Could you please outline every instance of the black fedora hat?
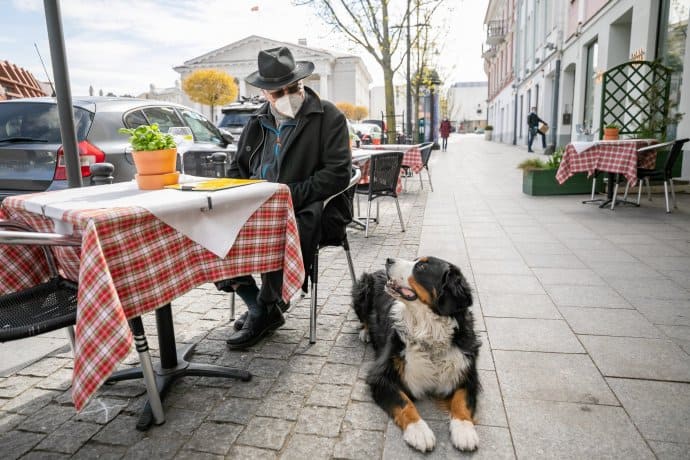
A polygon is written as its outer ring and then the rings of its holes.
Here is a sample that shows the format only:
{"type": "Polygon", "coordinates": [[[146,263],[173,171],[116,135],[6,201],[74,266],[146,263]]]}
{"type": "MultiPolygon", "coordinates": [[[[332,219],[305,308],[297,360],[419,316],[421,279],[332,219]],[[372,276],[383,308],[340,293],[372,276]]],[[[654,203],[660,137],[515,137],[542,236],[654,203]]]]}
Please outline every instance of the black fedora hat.
{"type": "Polygon", "coordinates": [[[277,89],[288,85],[294,82],[302,79],[312,74],[314,70],[314,63],[306,61],[299,61],[295,62],[291,51],[285,47],[279,47],[266,50],[260,50],[258,57],[258,71],[254,72],[245,78],[246,82],[256,87],[268,90],[277,89]]]}

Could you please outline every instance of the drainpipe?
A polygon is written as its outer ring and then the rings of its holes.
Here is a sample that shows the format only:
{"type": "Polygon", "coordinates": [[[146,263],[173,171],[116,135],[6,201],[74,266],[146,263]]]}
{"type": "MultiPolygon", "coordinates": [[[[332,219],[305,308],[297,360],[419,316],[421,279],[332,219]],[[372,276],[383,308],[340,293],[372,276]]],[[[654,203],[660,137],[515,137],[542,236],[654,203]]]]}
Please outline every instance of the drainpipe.
{"type": "Polygon", "coordinates": [[[514,97],[514,118],[513,135],[513,139],[512,144],[515,145],[517,144],[518,114],[518,98],[517,85],[513,84],[514,89],[513,90],[515,94],[514,97]]]}
{"type": "Polygon", "coordinates": [[[555,67],[555,74],[554,81],[553,94],[552,101],[553,99],[552,114],[552,129],[551,142],[554,149],[556,148],[557,144],[558,117],[559,97],[560,72],[561,62],[560,55],[556,60],[555,67]]]}

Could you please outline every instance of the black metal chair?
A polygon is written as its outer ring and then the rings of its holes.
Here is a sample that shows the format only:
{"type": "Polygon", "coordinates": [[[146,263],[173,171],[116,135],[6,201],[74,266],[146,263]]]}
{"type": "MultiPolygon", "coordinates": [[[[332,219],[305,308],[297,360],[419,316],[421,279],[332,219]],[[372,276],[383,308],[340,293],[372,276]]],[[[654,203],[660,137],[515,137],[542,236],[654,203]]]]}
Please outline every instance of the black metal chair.
{"type": "MultiPolygon", "coordinates": [[[[664,185],[664,189],[666,209],[667,214],[671,212],[668,193],[670,187],[673,203],[673,207],[677,208],[672,172],[674,165],[683,152],[683,148],[684,144],[690,141],[690,138],[682,138],[669,143],[652,145],[638,150],[638,152],[643,152],[647,150],[656,150],[661,147],[671,145],[671,149],[664,163],[660,168],[654,169],[637,168],[637,176],[639,181],[637,203],[639,206],[641,200],[642,182],[646,182],[648,193],[648,198],[651,202],[651,190],[650,181],[655,180],[662,181],[664,185]]],[[[628,184],[626,184],[624,195],[624,200],[628,193],[628,184]]]]}
{"type": "Polygon", "coordinates": [[[421,145],[420,150],[423,166],[419,173],[420,185],[423,190],[422,170],[426,170],[429,184],[432,192],[433,190],[433,185],[431,179],[430,171],[428,165],[429,160],[431,155],[434,143],[433,142],[429,142],[421,145]]]}
{"type": "Polygon", "coordinates": [[[49,279],[38,285],[0,296],[0,342],[10,341],[30,337],[66,327],[71,328],[68,332],[74,346],[74,334],[73,327],[76,323],[77,301],[77,284],[60,277],[50,246],[80,246],[80,240],[55,233],[38,233],[32,228],[19,222],[10,220],[0,220],[0,240],[0,244],[40,246],[50,273],[49,279]]]}
{"type": "MultiPolygon", "coordinates": [[[[368,207],[365,225],[365,237],[368,237],[369,222],[372,220],[371,215],[371,207],[372,201],[382,197],[389,197],[394,198],[396,205],[402,233],[405,229],[397,195],[397,186],[401,169],[403,156],[402,152],[373,153],[369,162],[369,177],[368,184],[358,184],[355,189],[356,194],[367,195],[368,207]]],[[[377,202],[376,217],[374,220],[378,223],[379,215],[379,207],[377,202]]],[[[359,199],[358,201],[358,212],[359,214],[359,199]]]]}
{"type": "MultiPolygon", "coordinates": [[[[311,267],[308,273],[309,279],[304,282],[301,298],[305,297],[307,293],[305,290],[310,280],[311,284],[310,288],[311,292],[310,305],[310,326],[309,341],[313,344],[316,340],[317,305],[319,253],[320,249],[331,246],[342,246],[345,251],[348,263],[350,275],[354,285],[356,278],[348,240],[346,231],[347,223],[343,226],[341,235],[333,235],[330,240],[322,238],[315,252],[311,267]]],[[[347,194],[351,205],[354,197],[354,188],[361,178],[361,169],[354,167],[351,179],[347,187],[342,191],[326,199],[323,204],[324,210],[333,199],[342,194],[347,194]]],[[[231,292],[231,320],[235,319],[235,292],[231,292]]]]}

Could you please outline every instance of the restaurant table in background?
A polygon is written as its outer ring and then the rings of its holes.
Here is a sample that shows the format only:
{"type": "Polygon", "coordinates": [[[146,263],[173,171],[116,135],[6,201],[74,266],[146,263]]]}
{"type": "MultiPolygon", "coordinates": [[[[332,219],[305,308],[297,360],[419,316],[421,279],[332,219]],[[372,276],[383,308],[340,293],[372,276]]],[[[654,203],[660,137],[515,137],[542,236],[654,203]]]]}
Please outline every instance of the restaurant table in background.
{"type": "MultiPolygon", "coordinates": [[[[289,188],[280,184],[271,184],[275,189],[252,195],[239,190],[263,184],[210,192],[191,192],[174,190],[140,191],[133,182],[8,197],[0,208],[0,217],[18,220],[44,233],[72,229],[82,240],[81,248],[54,248],[54,253],[64,277],[78,282],[78,309],[76,329],[75,360],[72,384],[72,397],[76,410],[80,410],[132,349],[132,336],[127,320],[163,306],[169,307],[171,301],[202,283],[249,274],[284,270],[283,298],[288,299],[301,288],[304,272],[295,218],[289,188]],[[175,219],[200,224],[205,220],[219,226],[232,226],[234,222],[223,222],[223,210],[255,206],[243,221],[234,223],[238,231],[232,241],[224,241],[230,248],[225,257],[220,257],[198,242],[199,235],[186,236],[142,206],[100,206],[99,202],[118,203],[119,197],[125,197],[120,203],[129,201],[168,202],[166,220],[175,224],[175,219]],[[175,206],[175,197],[187,201],[188,206],[175,206]]],[[[37,248],[18,246],[0,246],[0,266],[4,267],[0,279],[0,294],[11,292],[40,283],[47,275],[47,268],[35,263],[37,248]]]]}
{"type": "Polygon", "coordinates": [[[657,143],[656,139],[625,139],[627,140],[583,142],[571,143],[567,145],[555,178],[561,184],[574,174],[578,172],[587,172],[589,176],[599,171],[608,173],[609,181],[607,192],[607,200],[602,200],[601,208],[607,205],[613,201],[613,185],[618,174],[622,174],[630,184],[635,184],[637,180],[637,167],[653,169],[656,161],[656,150],[651,150],[638,154],[638,149],[657,143]]]}
{"type": "MultiPolygon", "coordinates": [[[[420,146],[423,144],[416,144],[412,145],[406,144],[385,144],[375,145],[371,144],[369,145],[364,145],[360,146],[360,149],[365,150],[379,150],[403,152],[403,157],[402,166],[407,167],[413,172],[417,174],[422,170],[423,166],[423,159],[422,161],[420,146]]],[[[367,175],[363,173],[363,178],[367,175]]]]}

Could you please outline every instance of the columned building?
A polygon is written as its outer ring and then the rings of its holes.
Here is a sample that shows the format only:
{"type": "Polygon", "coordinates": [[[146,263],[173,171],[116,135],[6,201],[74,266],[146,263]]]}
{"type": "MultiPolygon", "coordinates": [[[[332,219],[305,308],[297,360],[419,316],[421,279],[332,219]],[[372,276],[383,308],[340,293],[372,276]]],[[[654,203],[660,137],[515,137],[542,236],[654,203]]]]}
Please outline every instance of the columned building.
{"type": "MultiPolygon", "coordinates": [[[[194,71],[200,69],[214,69],[224,71],[236,79],[239,89],[239,97],[252,97],[260,94],[260,90],[244,82],[245,77],[257,70],[257,57],[260,50],[286,46],[292,51],[295,60],[304,60],[313,62],[315,66],[314,73],[305,80],[305,84],[314,90],[323,98],[335,103],[340,102],[347,102],[357,105],[369,106],[369,88],[372,78],[361,58],[357,56],[308,47],[304,40],[297,44],[287,43],[253,35],[186,61],[182,65],[174,67],[182,80],[194,71]]],[[[193,103],[184,94],[182,102],[208,115],[209,107],[193,103]]]]}
{"type": "Polygon", "coordinates": [[[484,128],[487,123],[487,115],[486,111],[487,105],[486,99],[488,83],[484,81],[480,82],[457,82],[452,84],[447,93],[446,99],[448,114],[449,118],[454,129],[460,132],[472,132],[477,129],[484,128]]]}

